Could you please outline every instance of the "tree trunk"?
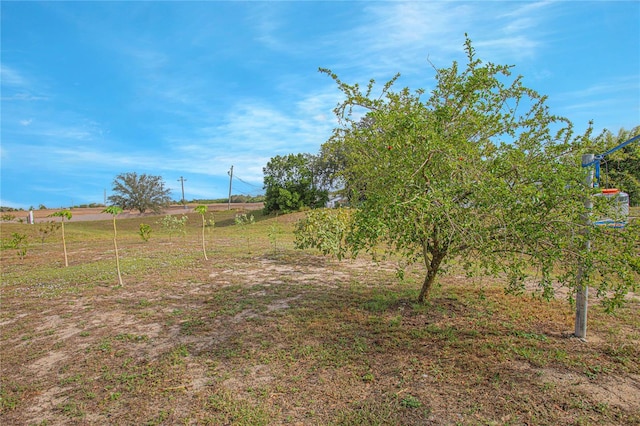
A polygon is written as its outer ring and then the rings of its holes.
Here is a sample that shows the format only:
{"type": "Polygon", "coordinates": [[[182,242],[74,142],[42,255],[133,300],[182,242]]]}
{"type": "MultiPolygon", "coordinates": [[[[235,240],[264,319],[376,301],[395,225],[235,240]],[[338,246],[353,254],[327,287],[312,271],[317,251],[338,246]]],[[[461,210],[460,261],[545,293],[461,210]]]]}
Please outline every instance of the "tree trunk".
{"type": "Polygon", "coordinates": [[[432,286],[439,271],[442,261],[446,255],[446,250],[439,251],[438,249],[431,252],[431,260],[429,261],[427,248],[423,245],[425,264],[427,271],[418,299],[418,303],[423,303],[429,296],[432,286]]]}
{"type": "Polygon", "coordinates": [[[202,214],[202,247],[205,261],[206,260],[208,260],[207,253],[206,254],[205,235],[205,221],[204,214],[202,214]]]}
{"type": "Polygon", "coordinates": [[[64,229],[64,218],[61,218],[62,239],[63,245],[64,258],[65,262],[65,267],[68,267],[68,260],[66,247],[66,243],[64,229]]]}
{"type": "Polygon", "coordinates": [[[117,231],[116,226],[115,215],[114,214],[113,220],[114,236],[114,240],[113,238],[114,243],[116,262],[118,277],[118,279],[120,287],[123,287],[123,281],[122,281],[120,268],[117,241],[117,231]]]}

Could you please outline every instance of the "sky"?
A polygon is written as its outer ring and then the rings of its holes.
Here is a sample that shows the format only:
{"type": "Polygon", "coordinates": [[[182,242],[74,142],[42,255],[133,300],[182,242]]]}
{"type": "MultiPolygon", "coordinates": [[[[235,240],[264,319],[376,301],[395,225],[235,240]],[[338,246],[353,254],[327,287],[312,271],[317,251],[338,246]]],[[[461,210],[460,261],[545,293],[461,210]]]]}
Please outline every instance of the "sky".
{"type": "Polygon", "coordinates": [[[42,205],[53,209],[105,201],[118,174],[131,172],[161,175],[176,201],[182,198],[181,176],[186,200],[228,197],[230,168],[233,167],[232,193],[256,196],[262,192],[264,166],[274,156],[295,153],[317,153],[338,123],[332,110],[343,98],[334,81],[317,69],[329,68],[345,82],[365,84],[373,78],[379,87],[400,72],[396,88],[425,89],[426,97],[435,84],[435,69],[465,62],[464,41],[467,32],[481,61],[512,65],[514,74],[524,76],[523,84],[547,96],[551,113],[567,117],[581,133],[593,119],[595,131],[630,129],[640,125],[640,2],[636,1],[450,1],[409,2],[383,1],[166,1],[0,2],[1,21],[0,206],[28,209],[42,205]]]}

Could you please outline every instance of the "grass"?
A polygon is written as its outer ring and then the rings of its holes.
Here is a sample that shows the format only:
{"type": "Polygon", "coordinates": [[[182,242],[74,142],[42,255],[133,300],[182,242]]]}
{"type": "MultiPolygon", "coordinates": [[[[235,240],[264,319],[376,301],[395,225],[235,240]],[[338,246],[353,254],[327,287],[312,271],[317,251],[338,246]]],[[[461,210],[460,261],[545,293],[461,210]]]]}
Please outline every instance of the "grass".
{"type": "Polygon", "coordinates": [[[155,226],[148,243],[138,236],[139,223],[156,223],[151,217],[118,220],[118,235],[125,288],[118,287],[112,248],[111,222],[70,222],[65,225],[70,266],[65,269],[60,244],[52,235],[42,245],[32,225],[3,223],[0,235],[4,242],[14,232],[28,234],[31,242],[24,260],[12,249],[1,250],[2,271],[0,424],[71,424],[396,425],[507,425],[640,424],[638,386],[640,371],[640,302],[637,298],[611,316],[594,304],[590,307],[588,343],[567,337],[573,329],[573,310],[565,300],[546,302],[527,296],[505,295],[497,281],[469,280],[454,270],[440,280],[427,305],[416,304],[422,270],[409,270],[404,281],[396,280],[393,264],[376,265],[366,260],[340,262],[293,249],[291,229],[296,216],[266,217],[255,211],[256,224],[236,227],[233,212],[215,212],[216,227],[207,234],[208,262],[202,259],[199,214],[190,214],[185,237],[167,237],[155,226]]]}

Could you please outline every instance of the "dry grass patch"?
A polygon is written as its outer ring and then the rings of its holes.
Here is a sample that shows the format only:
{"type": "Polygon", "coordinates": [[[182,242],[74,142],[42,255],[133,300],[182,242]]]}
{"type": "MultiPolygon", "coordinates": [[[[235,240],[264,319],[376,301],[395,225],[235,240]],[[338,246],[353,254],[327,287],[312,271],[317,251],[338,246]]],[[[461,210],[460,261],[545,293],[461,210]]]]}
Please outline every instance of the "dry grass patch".
{"type": "MultiPolygon", "coordinates": [[[[636,299],[611,317],[594,306],[590,312],[589,344],[565,336],[573,329],[573,311],[564,300],[548,302],[506,295],[495,283],[454,275],[444,277],[427,305],[415,305],[421,271],[409,271],[404,282],[397,282],[392,263],[380,266],[364,260],[338,262],[292,249],[291,217],[277,219],[283,231],[276,247],[268,236],[276,219],[260,217],[244,231],[232,225],[232,211],[208,237],[209,261],[202,260],[198,219],[189,220],[187,236],[171,239],[155,234],[147,244],[136,235],[136,218],[118,222],[124,288],[118,288],[108,226],[69,223],[67,227],[70,268],[61,267],[58,246],[52,242],[31,247],[23,261],[11,250],[2,250],[2,308],[0,312],[2,367],[0,424],[202,424],[267,425],[276,424],[333,425],[391,424],[420,425],[493,424],[568,425],[583,424],[640,424],[640,305],[636,299]]],[[[14,231],[29,232],[26,225],[12,224],[2,227],[3,240],[14,231]]]]}

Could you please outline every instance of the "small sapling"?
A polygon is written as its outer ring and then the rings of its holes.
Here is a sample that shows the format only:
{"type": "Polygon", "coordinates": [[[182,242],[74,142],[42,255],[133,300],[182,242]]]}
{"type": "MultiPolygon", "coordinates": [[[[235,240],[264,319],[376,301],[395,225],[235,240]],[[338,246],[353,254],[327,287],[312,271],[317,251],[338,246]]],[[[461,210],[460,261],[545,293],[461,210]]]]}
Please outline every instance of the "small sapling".
{"type": "Polygon", "coordinates": [[[121,276],[119,261],[117,239],[116,216],[124,210],[120,207],[116,206],[110,206],[103,210],[104,213],[110,213],[113,217],[114,241],[116,261],[119,285],[122,287],[123,283],[121,276]]]}
{"type": "Polygon", "coordinates": [[[61,229],[63,245],[64,258],[65,262],[65,267],[68,267],[68,260],[66,246],[64,222],[65,218],[69,221],[72,217],[71,211],[64,209],[66,210],[57,211],[49,216],[56,217],[61,217],[61,229]]]}
{"type": "Polygon", "coordinates": [[[201,215],[202,219],[202,248],[205,261],[206,260],[208,260],[207,253],[206,255],[205,234],[205,229],[206,225],[205,214],[207,213],[207,209],[208,209],[206,205],[198,205],[195,209],[195,211],[201,215]]]}
{"type": "Polygon", "coordinates": [[[139,226],[139,234],[143,240],[143,241],[147,242],[150,238],[152,230],[151,226],[147,224],[141,223],[139,226]]]}

